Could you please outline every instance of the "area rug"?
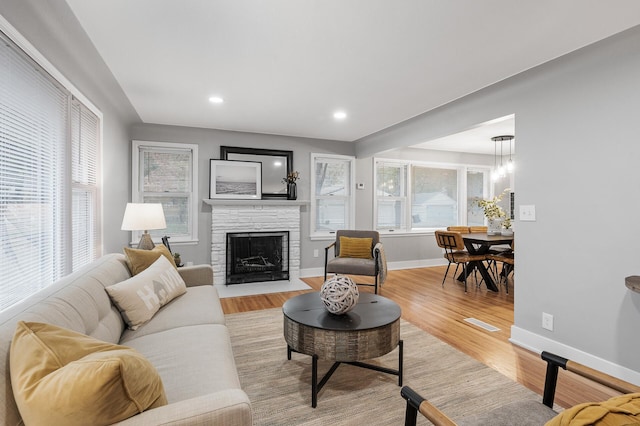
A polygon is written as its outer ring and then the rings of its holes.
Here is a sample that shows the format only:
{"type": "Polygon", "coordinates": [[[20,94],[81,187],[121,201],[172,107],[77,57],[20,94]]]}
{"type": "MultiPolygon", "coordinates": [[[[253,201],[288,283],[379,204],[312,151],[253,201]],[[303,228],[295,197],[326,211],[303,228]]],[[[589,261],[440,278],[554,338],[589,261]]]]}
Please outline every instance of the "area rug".
{"type": "MultiPolygon", "coordinates": [[[[281,308],[226,315],[241,385],[251,400],[255,425],[403,425],[406,402],[401,396],[396,376],[342,364],[319,393],[317,409],[311,408],[311,356],[293,353],[291,361],[287,360],[286,342],[283,337],[283,318],[281,308]]],[[[455,420],[470,415],[478,414],[507,403],[525,399],[541,400],[540,396],[472,358],[460,352],[408,322],[401,320],[401,337],[404,342],[404,384],[412,387],[455,420]]],[[[373,362],[395,370],[398,365],[398,348],[373,362]]],[[[332,362],[319,361],[319,378],[331,367],[332,362]]],[[[425,419],[419,419],[419,424],[428,424],[425,419]]]]}

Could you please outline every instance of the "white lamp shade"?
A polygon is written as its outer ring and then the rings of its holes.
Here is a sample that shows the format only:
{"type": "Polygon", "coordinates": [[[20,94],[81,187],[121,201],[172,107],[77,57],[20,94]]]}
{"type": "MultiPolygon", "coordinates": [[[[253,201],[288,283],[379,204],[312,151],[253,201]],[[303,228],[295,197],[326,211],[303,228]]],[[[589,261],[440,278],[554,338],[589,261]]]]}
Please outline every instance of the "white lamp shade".
{"type": "Polygon", "coordinates": [[[166,224],[162,204],[158,203],[127,203],[122,223],[121,230],[134,231],[145,230],[166,229],[166,224]]]}

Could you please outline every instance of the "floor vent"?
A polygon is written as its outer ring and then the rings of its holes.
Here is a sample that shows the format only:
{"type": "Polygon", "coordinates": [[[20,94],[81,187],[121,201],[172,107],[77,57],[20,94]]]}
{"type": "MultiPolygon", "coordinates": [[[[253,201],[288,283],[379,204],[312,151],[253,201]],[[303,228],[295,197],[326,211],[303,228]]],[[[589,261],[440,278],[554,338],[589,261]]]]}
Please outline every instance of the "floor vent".
{"type": "Polygon", "coordinates": [[[500,329],[496,327],[484,322],[474,318],[467,318],[463,320],[465,321],[480,327],[488,331],[493,332],[499,331],[500,329]]]}

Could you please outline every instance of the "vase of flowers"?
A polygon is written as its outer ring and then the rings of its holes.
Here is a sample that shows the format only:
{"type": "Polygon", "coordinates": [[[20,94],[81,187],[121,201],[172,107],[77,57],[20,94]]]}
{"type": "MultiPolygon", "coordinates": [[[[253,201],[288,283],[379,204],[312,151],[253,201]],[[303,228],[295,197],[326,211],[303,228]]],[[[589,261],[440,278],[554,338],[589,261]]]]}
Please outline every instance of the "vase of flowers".
{"type": "Polygon", "coordinates": [[[489,200],[479,199],[476,202],[479,207],[483,209],[484,214],[488,221],[488,229],[487,233],[490,235],[499,235],[502,230],[504,222],[506,218],[506,214],[499,204],[505,194],[511,190],[507,187],[500,195],[496,196],[489,200]]]}
{"type": "Polygon", "coordinates": [[[286,177],[282,180],[287,186],[287,200],[297,200],[297,183],[296,183],[299,178],[299,172],[295,171],[294,172],[288,173],[286,177]]]}

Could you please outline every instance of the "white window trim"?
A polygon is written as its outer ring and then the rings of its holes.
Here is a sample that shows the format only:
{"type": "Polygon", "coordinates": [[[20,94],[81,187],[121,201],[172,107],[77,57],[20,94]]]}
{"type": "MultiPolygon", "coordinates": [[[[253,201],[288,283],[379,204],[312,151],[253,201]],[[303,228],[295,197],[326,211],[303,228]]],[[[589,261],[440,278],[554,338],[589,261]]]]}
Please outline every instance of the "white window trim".
{"type": "Polygon", "coordinates": [[[409,174],[411,172],[410,167],[410,162],[406,161],[382,158],[374,158],[373,163],[373,196],[374,200],[373,217],[373,225],[376,230],[381,233],[395,233],[393,234],[403,233],[411,228],[407,226],[407,221],[411,216],[409,212],[410,208],[410,203],[411,181],[409,174]],[[377,187],[377,166],[378,162],[382,162],[391,166],[404,167],[405,175],[403,184],[404,186],[404,196],[385,198],[387,199],[400,200],[404,200],[404,227],[398,227],[378,228],[378,201],[379,199],[377,187]]]}
{"type": "Polygon", "coordinates": [[[347,229],[355,229],[355,210],[356,208],[355,189],[356,164],[355,157],[342,155],[333,154],[311,153],[310,158],[311,182],[310,219],[310,239],[323,239],[331,236],[335,236],[335,231],[331,231],[319,232],[315,230],[316,226],[316,213],[317,197],[315,191],[316,186],[315,175],[315,166],[317,158],[322,158],[333,159],[341,161],[346,161],[350,162],[349,193],[347,197],[349,201],[349,207],[348,224],[347,229]]]}
{"type": "MultiPolygon", "coordinates": [[[[132,203],[138,203],[142,202],[141,180],[140,169],[140,147],[149,147],[163,149],[192,150],[192,155],[191,198],[191,235],[188,237],[172,237],[170,244],[189,244],[198,243],[198,193],[198,144],[192,144],[149,141],[148,141],[132,140],[132,203]]],[[[137,245],[141,235],[141,231],[131,231],[131,245],[137,245]]],[[[155,241],[156,245],[162,241],[155,241]]]]}
{"type": "Polygon", "coordinates": [[[411,192],[413,183],[411,177],[413,166],[447,169],[458,169],[457,175],[458,217],[458,223],[464,225],[467,220],[467,202],[466,195],[467,189],[466,174],[470,170],[486,172],[485,179],[489,179],[484,188],[489,188],[489,194],[483,194],[484,198],[493,196],[493,186],[489,178],[491,171],[491,167],[476,164],[438,162],[432,162],[405,160],[380,157],[373,157],[373,225],[380,234],[391,235],[403,235],[432,234],[437,230],[442,228],[411,228],[411,202],[412,204],[411,192]],[[378,219],[377,216],[378,198],[377,191],[377,170],[376,166],[377,162],[383,162],[391,164],[403,165],[407,166],[406,189],[405,228],[377,228],[378,219]]]}

